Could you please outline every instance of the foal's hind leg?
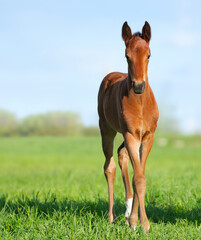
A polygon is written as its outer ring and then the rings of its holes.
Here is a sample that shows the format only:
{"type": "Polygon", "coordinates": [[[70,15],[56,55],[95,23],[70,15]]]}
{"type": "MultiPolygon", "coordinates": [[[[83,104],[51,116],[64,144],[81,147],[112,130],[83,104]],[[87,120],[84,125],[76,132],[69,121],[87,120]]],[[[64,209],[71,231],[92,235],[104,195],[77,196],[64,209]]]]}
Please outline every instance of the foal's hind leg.
{"type": "Polygon", "coordinates": [[[128,221],[131,212],[133,199],[133,195],[130,181],[129,176],[128,170],[129,156],[127,150],[124,145],[124,141],[118,149],[118,159],[119,165],[121,169],[122,173],[122,178],[124,183],[125,191],[125,197],[126,213],[125,211],[126,224],[129,224],[128,221]]]}
{"type": "Polygon", "coordinates": [[[114,161],[113,154],[113,141],[116,134],[112,129],[106,128],[101,127],[101,123],[100,125],[102,138],[102,146],[105,157],[106,158],[104,166],[104,172],[108,185],[109,204],[108,221],[111,222],[115,219],[114,204],[114,183],[116,171],[116,165],[114,161]]]}

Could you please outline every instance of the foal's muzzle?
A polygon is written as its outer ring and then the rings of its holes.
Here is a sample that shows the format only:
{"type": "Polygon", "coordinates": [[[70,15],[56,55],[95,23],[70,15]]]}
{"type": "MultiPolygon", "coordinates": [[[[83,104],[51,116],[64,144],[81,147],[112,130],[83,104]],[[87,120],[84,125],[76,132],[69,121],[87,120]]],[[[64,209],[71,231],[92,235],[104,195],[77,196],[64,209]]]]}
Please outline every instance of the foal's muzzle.
{"type": "Polygon", "coordinates": [[[132,82],[132,87],[134,91],[134,93],[138,94],[142,94],[144,92],[145,86],[145,81],[139,81],[141,82],[137,81],[139,82],[133,81],[132,82]]]}

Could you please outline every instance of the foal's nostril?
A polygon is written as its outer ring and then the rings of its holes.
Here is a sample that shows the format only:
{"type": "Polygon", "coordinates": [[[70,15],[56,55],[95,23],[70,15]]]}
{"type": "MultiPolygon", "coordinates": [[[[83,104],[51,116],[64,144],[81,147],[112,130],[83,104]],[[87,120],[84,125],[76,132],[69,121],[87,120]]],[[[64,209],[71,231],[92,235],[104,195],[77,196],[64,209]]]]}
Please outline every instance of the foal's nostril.
{"type": "Polygon", "coordinates": [[[136,81],[131,82],[134,83],[132,85],[133,89],[136,94],[142,94],[144,92],[145,86],[145,81],[138,82],[136,81]]]}

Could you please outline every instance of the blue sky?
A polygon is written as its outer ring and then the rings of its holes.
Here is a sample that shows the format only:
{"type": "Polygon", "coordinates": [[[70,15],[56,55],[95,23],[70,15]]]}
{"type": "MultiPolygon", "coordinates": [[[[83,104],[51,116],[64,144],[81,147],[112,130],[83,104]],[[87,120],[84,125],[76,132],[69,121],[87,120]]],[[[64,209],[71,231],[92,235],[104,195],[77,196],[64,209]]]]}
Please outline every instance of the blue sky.
{"type": "Polygon", "coordinates": [[[201,132],[201,77],[200,73],[201,65],[201,1],[172,0],[168,1],[108,1],[104,0],[100,1],[62,1],[58,0],[30,1],[22,1],[0,0],[0,108],[6,109],[16,113],[18,117],[23,117],[29,114],[58,110],[72,110],[80,113],[85,124],[91,124],[96,125],[98,120],[96,109],[97,103],[97,94],[99,85],[105,74],[112,71],[119,71],[126,72],[127,68],[124,56],[124,44],[121,38],[121,28],[124,21],[128,22],[133,32],[141,30],[146,19],[150,23],[152,30],[152,39],[150,44],[152,56],[150,60],[148,75],[150,84],[152,87],[159,105],[161,115],[170,115],[178,119],[181,130],[186,133],[201,132]]]}

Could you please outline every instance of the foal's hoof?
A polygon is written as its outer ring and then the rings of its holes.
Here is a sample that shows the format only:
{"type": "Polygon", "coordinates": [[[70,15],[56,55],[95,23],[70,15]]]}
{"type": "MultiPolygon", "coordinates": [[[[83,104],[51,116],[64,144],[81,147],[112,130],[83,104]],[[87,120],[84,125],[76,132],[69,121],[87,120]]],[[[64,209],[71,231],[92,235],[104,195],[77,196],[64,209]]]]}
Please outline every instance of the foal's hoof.
{"type": "Polygon", "coordinates": [[[113,223],[116,222],[116,215],[114,214],[108,214],[108,221],[109,223],[113,223]]]}
{"type": "Polygon", "coordinates": [[[135,231],[137,227],[138,222],[138,218],[136,217],[130,217],[129,222],[130,228],[135,231]]]}
{"type": "Polygon", "coordinates": [[[142,227],[142,228],[145,233],[149,232],[150,226],[148,219],[147,220],[146,219],[142,225],[141,223],[142,227]]]}
{"type": "Polygon", "coordinates": [[[131,230],[135,231],[137,227],[137,224],[133,224],[135,225],[130,225],[131,230]]]}

